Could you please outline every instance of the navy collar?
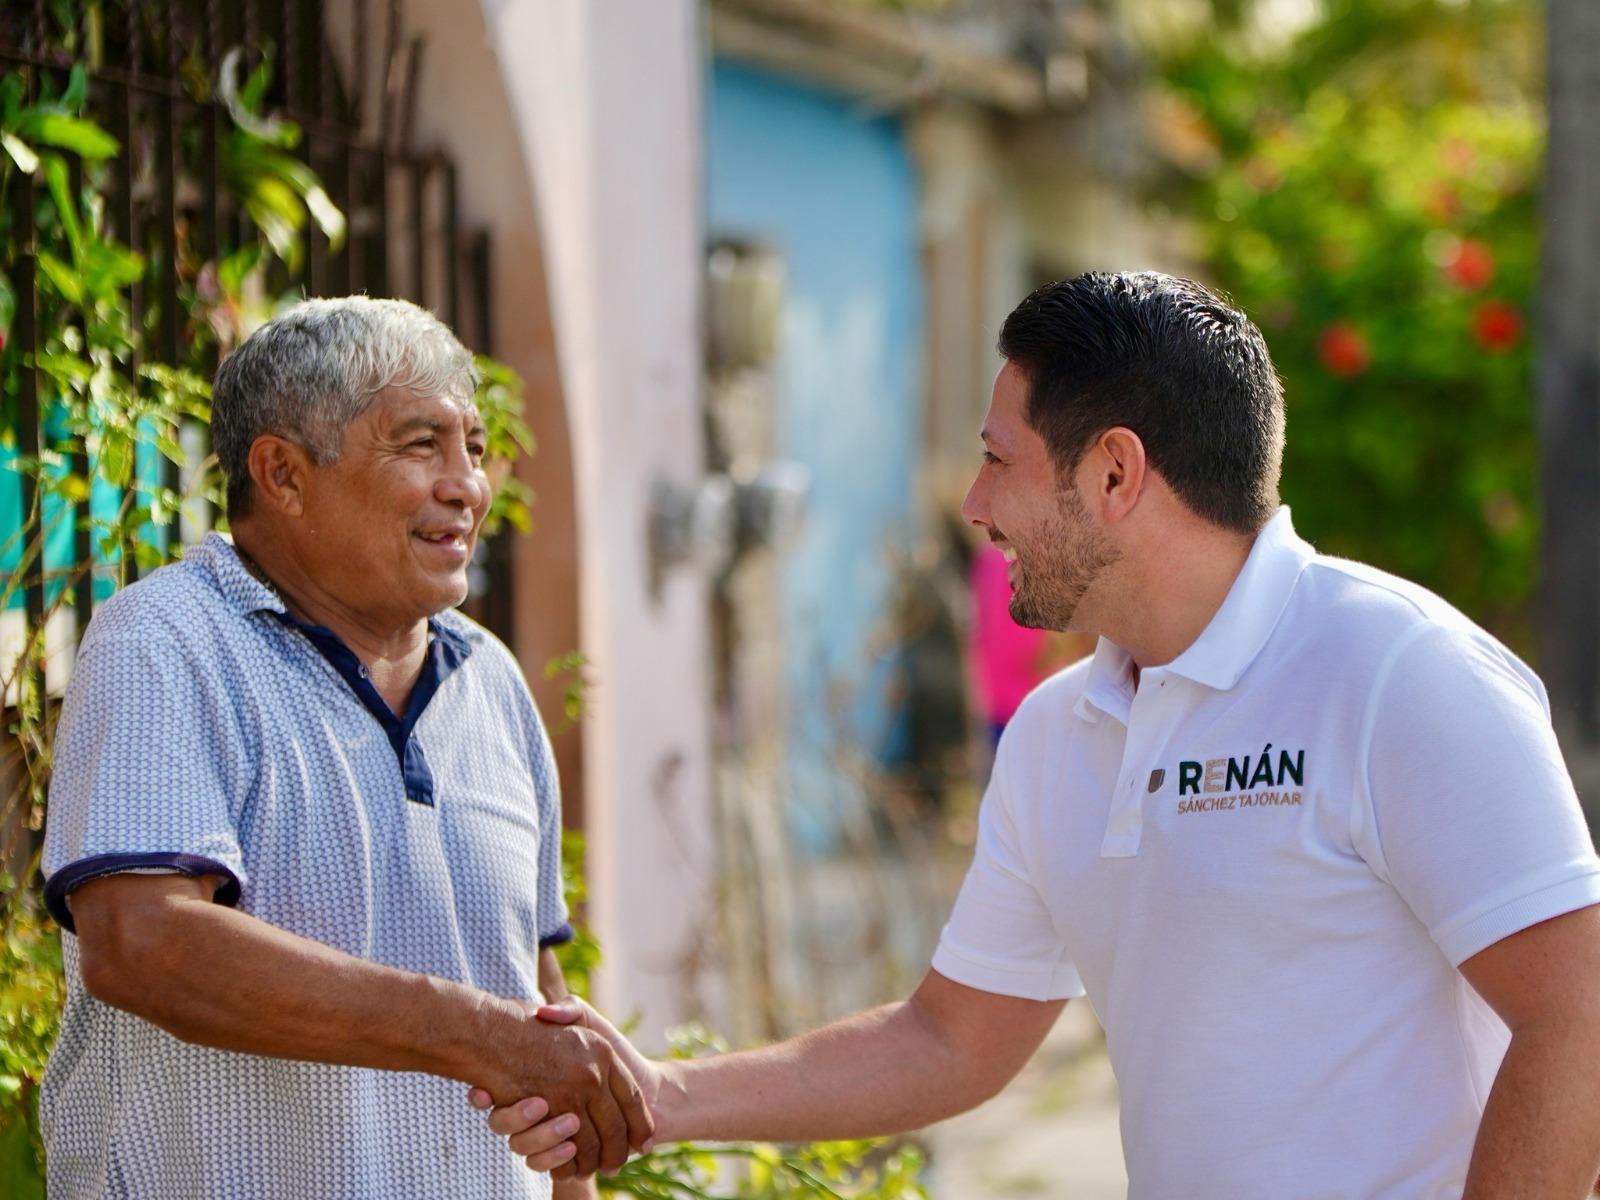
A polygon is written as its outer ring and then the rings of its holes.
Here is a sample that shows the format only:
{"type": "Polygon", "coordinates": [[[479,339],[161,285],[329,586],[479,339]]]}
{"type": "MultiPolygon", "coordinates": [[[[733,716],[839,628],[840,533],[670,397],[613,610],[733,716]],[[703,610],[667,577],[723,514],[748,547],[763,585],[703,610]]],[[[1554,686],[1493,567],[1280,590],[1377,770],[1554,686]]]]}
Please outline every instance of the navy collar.
{"type": "Polygon", "coordinates": [[[437,615],[428,619],[429,641],[425,661],[403,714],[395,714],[372,683],[367,668],[339,635],[326,627],[303,622],[289,612],[277,592],[249,571],[232,541],[212,532],[189,556],[201,559],[209,568],[220,590],[243,614],[269,613],[287,628],[304,636],[323,656],[382,727],[396,755],[404,781],[407,799],[431,806],[434,802],[434,781],[419,741],[413,736],[417,723],[442,684],[471,654],[472,644],[459,632],[446,626],[437,615]]]}

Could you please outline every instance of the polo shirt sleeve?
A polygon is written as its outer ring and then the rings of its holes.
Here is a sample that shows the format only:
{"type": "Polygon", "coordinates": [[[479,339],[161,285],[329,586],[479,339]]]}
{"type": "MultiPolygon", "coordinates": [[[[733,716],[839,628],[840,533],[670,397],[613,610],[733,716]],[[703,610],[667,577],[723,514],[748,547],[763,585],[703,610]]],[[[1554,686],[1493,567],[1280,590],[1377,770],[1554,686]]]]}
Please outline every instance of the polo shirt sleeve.
{"type": "Polygon", "coordinates": [[[1490,945],[1531,925],[1600,902],[1600,866],[1550,722],[1547,697],[1537,677],[1508,651],[1480,632],[1426,624],[1408,635],[1390,653],[1388,671],[1380,674],[1369,708],[1365,730],[1368,794],[1357,810],[1355,842],[1374,869],[1397,890],[1454,966],[1490,945]]]}
{"type": "Polygon", "coordinates": [[[981,808],[975,856],[933,958],[932,968],[955,982],[983,991],[1036,1000],[1066,999],[1084,995],[1084,988],[1041,896],[1029,877],[1003,781],[1006,761],[1004,740],[981,808]]]}
{"type": "Polygon", "coordinates": [[[75,888],[105,875],[139,872],[221,876],[216,901],[236,906],[246,879],[234,813],[249,785],[248,759],[236,714],[220,683],[175,645],[159,637],[96,639],[90,634],[76,660],[57,729],[43,861],[46,906],[63,929],[75,931],[69,899],[75,888]]]}

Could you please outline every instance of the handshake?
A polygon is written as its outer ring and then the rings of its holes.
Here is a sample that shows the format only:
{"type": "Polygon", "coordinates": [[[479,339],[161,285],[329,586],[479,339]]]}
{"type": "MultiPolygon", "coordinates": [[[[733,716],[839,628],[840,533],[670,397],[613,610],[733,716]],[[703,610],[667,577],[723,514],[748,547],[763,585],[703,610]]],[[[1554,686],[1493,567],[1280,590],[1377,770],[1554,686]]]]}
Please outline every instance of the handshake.
{"type": "Polygon", "coordinates": [[[550,1172],[557,1179],[590,1177],[598,1170],[612,1172],[624,1165],[631,1151],[647,1154],[661,1131],[659,1113],[668,1084],[669,1065],[646,1060],[612,1024],[581,999],[570,996],[551,1006],[520,1005],[511,1027],[484,1044],[503,1048],[485,1079],[481,1065],[468,1098],[475,1108],[490,1110],[489,1125],[534,1170],[550,1172]]]}

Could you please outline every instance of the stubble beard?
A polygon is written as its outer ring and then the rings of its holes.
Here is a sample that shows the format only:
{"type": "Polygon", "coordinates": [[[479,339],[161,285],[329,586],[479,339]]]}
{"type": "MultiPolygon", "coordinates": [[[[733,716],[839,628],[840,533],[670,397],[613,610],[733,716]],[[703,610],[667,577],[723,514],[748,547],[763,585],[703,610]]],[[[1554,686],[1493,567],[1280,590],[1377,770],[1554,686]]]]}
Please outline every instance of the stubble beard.
{"type": "Polygon", "coordinates": [[[1013,620],[1025,627],[1061,631],[1068,628],[1090,586],[1120,557],[1120,551],[1093,526],[1090,514],[1075,490],[1065,486],[1059,494],[1057,518],[1032,540],[1024,562],[1019,550],[1017,577],[1009,607],[1013,620]]]}

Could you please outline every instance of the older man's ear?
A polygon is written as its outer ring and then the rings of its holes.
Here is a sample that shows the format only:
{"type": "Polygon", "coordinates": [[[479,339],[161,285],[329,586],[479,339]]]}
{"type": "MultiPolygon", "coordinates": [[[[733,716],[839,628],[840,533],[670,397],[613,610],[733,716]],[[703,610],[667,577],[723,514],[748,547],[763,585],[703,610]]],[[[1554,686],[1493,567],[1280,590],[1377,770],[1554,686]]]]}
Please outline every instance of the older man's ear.
{"type": "Polygon", "coordinates": [[[312,464],[305,450],[293,441],[274,435],[260,435],[251,445],[247,461],[256,496],[254,501],[268,510],[291,516],[299,516],[304,510],[304,490],[305,477],[312,464]]]}

